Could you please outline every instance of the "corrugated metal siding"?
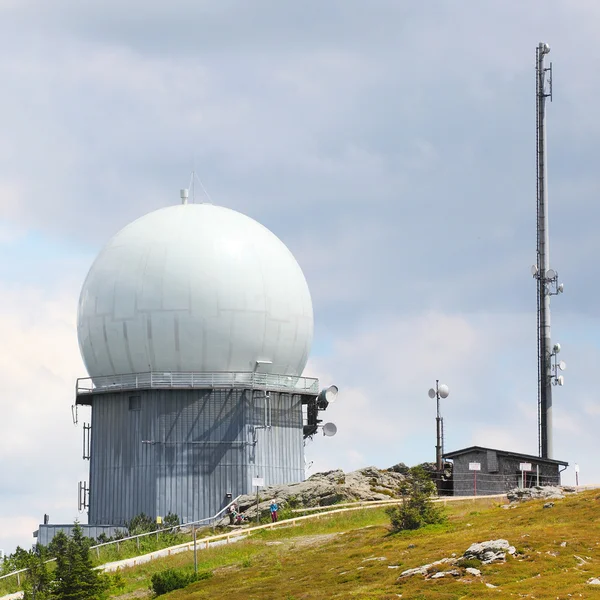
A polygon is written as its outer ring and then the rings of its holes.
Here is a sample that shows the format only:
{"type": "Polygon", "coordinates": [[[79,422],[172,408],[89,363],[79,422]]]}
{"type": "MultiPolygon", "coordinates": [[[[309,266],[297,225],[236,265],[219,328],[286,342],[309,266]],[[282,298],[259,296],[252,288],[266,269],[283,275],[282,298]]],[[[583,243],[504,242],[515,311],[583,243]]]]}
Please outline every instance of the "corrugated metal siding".
{"type": "MultiPolygon", "coordinates": [[[[74,525],[70,524],[66,525],[54,524],[40,524],[38,530],[36,543],[42,545],[47,546],[52,540],[58,532],[63,532],[70,537],[73,531],[74,525]]],[[[113,537],[119,531],[124,530],[114,526],[102,525],[90,526],[92,525],[80,524],[84,536],[95,540],[103,533],[108,537],[113,537]]]]}
{"type": "Polygon", "coordinates": [[[304,479],[304,465],[301,396],[271,392],[270,397],[271,410],[267,410],[264,393],[239,390],[149,390],[136,393],[141,396],[141,410],[129,410],[129,393],[104,394],[94,397],[92,407],[92,448],[90,464],[90,497],[89,524],[123,525],[134,516],[142,512],[152,517],[174,513],[187,522],[212,516],[227,504],[226,493],[236,495],[253,491],[251,484],[253,476],[264,476],[266,484],[297,482],[304,479]],[[270,414],[271,428],[253,431],[253,427],[265,425],[270,414]]]}

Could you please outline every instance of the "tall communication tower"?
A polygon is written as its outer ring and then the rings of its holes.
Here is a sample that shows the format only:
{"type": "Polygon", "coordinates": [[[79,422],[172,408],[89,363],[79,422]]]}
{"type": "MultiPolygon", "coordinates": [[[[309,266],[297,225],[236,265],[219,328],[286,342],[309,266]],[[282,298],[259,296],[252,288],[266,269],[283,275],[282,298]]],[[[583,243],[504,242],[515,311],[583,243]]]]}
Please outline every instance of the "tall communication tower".
{"type": "Polygon", "coordinates": [[[552,65],[545,67],[545,57],[550,51],[550,46],[546,43],[539,43],[536,49],[536,81],[537,195],[537,264],[532,267],[532,275],[537,279],[538,372],[538,415],[539,455],[544,458],[553,458],[552,429],[552,385],[563,385],[563,377],[558,375],[558,371],[565,368],[565,362],[557,362],[557,354],[561,351],[558,343],[552,346],[551,333],[550,296],[563,292],[563,284],[558,282],[558,275],[549,265],[549,241],[546,148],[546,98],[552,99],[552,65]]]}

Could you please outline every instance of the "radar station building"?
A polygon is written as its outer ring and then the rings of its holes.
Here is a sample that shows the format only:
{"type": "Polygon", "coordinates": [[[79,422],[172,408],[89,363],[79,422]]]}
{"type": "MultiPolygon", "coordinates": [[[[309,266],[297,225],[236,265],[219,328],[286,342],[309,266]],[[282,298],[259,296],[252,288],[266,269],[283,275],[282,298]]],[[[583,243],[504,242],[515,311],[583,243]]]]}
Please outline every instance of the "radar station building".
{"type": "MultiPolygon", "coordinates": [[[[91,407],[91,421],[83,424],[83,458],[89,461],[89,481],[80,482],[80,510],[88,512],[88,526],[123,526],[141,512],[153,518],[175,513],[184,524],[214,516],[238,495],[253,492],[253,478],[260,478],[265,486],[305,480],[304,442],[321,428],[319,415],[337,395],[336,386],[321,391],[318,380],[302,376],[313,340],[313,310],[310,292],[302,271],[291,252],[271,231],[239,212],[210,204],[187,203],[187,190],[182,190],[182,203],[149,213],[120,230],[105,246],[93,264],[82,287],[78,310],[78,337],[81,354],[89,376],[76,381],[76,406],[91,407]]],[[[323,431],[332,436],[336,429],[332,424],[323,431]]]]}
{"type": "Polygon", "coordinates": [[[475,446],[466,448],[445,454],[444,458],[453,461],[452,473],[453,495],[460,496],[503,494],[517,487],[528,487],[549,485],[556,486],[561,484],[561,472],[569,466],[567,462],[519,453],[475,446]]]}

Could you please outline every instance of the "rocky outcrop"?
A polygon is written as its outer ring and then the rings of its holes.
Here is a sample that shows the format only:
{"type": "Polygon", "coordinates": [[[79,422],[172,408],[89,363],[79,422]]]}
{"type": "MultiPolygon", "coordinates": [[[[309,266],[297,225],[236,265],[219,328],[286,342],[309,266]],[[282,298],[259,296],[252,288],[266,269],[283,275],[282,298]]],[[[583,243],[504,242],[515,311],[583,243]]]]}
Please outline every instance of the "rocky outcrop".
{"type": "Polygon", "coordinates": [[[530,488],[514,488],[507,493],[507,497],[510,502],[520,502],[538,499],[549,499],[547,500],[561,499],[565,498],[567,495],[576,493],[575,488],[562,486],[535,486],[530,488]]]}
{"type": "MultiPolygon", "coordinates": [[[[387,500],[400,497],[399,486],[407,478],[402,473],[388,470],[380,470],[374,467],[369,467],[348,473],[339,470],[315,474],[305,481],[292,484],[268,486],[259,490],[259,502],[258,509],[262,516],[267,514],[272,500],[274,498],[281,508],[304,508],[322,506],[328,506],[342,502],[387,500]]],[[[250,494],[239,497],[238,504],[239,510],[251,519],[256,518],[256,494],[250,494]]],[[[219,524],[224,525],[228,523],[228,519],[223,519],[219,524]]]]}
{"type": "Polygon", "coordinates": [[[458,560],[454,558],[445,558],[416,568],[405,570],[400,574],[399,579],[401,579],[415,575],[424,575],[425,577],[437,575],[435,578],[439,578],[438,572],[439,573],[451,574],[456,570],[446,571],[441,571],[439,567],[451,566],[455,565],[458,560]]]}
{"type": "Polygon", "coordinates": [[[477,559],[483,564],[488,564],[497,561],[505,560],[507,553],[512,555],[516,552],[515,547],[510,545],[508,541],[503,539],[499,539],[473,544],[465,551],[464,556],[465,559],[477,559]]]}
{"type": "Polygon", "coordinates": [[[416,575],[421,575],[428,579],[437,579],[449,576],[457,577],[463,573],[477,577],[481,576],[481,570],[471,567],[464,568],[461,564],[462,560],[476,559],[483,564],[488,564],[498,561],[506,561],[506,554],[513,555],[516,553],[514,546],[511,546],[507,540],[500,539],[471,544],[461,558],[443,558],[437,561],[418,567],[406,570],[401,573],[398,579],[401,580],[416,575]],[[452,567],[450,570],[446,567],[452,567]]]}

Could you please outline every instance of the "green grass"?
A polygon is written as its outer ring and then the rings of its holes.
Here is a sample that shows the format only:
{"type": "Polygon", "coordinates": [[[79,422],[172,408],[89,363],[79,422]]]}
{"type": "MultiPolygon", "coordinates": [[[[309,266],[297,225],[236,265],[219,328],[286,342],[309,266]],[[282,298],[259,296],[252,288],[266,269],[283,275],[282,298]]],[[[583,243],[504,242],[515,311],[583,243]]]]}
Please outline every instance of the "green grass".
{"type": "MultiPolygon", "coordinates": [[[[429,599],[492,598],[542,598],[593,597],[595,590],[586,584],[588,578],[600,575],[600,494],[593,490],[555,503],[553,509],[542,509],[543,502],[529,502],[507,510],[490,501],[467,502],[448,506],[448,522],[415,531],[390,534],[384,508],[331,515],[293,527],[263,531],[242,542],[198,552],[199,570],[212,572],[212,577],[172,593],[167,597],[180,600],[210,598],[237,600],[344,598],[369,599],[424,598],[429,599]],[[425,580],[421,575],[398,581],[401,571],[455,554],[459,557],[472,542],[504,538],[517,547],[521,555],[504,563],[481,566],[482,576],[425,580]],[[575,554],[588,562],[581,565],[575,554]],[[485,583],[496,585],[495,589],[486,588],[485,583]]],[[[193,568],[193,553],[185,553],[122,571],[122,589],[113,589],[113,595],[140,594],[148,590],[151,573],[171,567],[193,568]]]]}
{"type": "MultiPolygon", "coordinates": [[[[525,503],[505,510],[496,501],[479,499],[475,505],[469,501],[447,505],[448,522],[414,531],[390,534],[389,520],[382,508],[327,515],[289,527],[258,532],[246,540],[198,552],[198,571],[212,573],[212,577],[164,596],[178,600],[207,599],[247,600],[374,599],[402,599],[517,598],[587,598],[600,597],[599,591],[585,583],[589,578],[600,576],[600,494],[594,490],[555,502],[554,508],[543,510],[543,501],[525,503]],[[516,547],[520,555],[503,563],[480,566],[482,576],[426,580],[420,575],[398,581],[401,571],[456,554],[458,558],[472,542],[504,538],[516,547]],[[499,587],[492,589],[485,587],[487,582],[499,587]]],[[[193,553],[186,552],[121,571],[112,577],[111,596],[124,599],[150,596],[150,580],[153,573],[169,568],[193,569],[193,553]]]]}

